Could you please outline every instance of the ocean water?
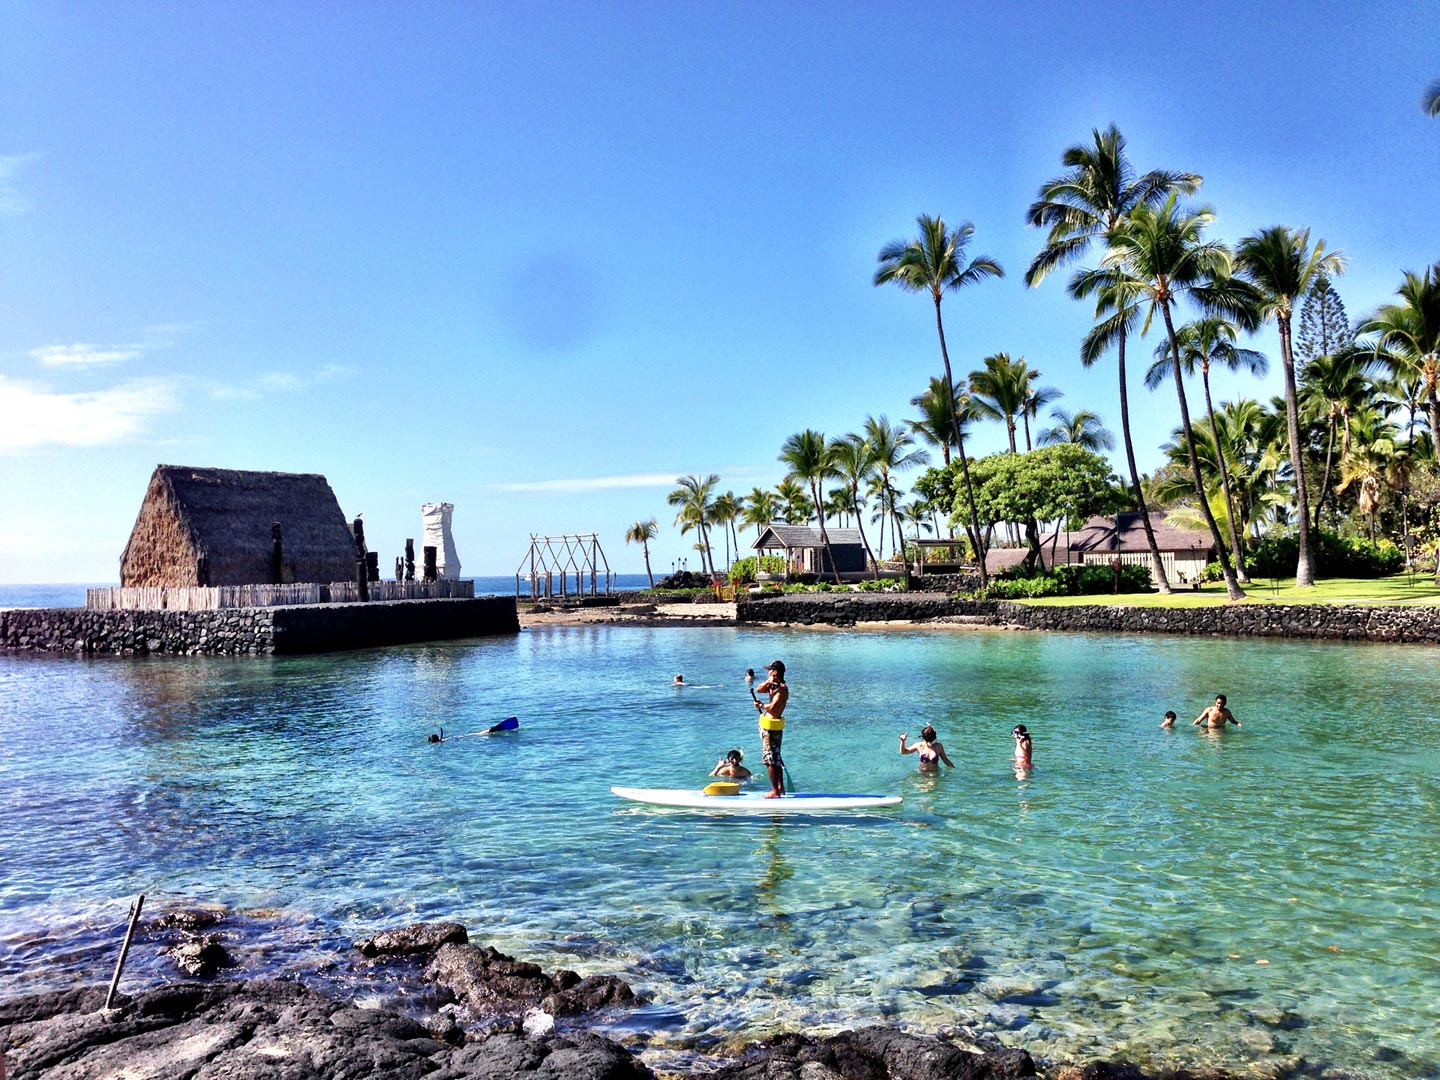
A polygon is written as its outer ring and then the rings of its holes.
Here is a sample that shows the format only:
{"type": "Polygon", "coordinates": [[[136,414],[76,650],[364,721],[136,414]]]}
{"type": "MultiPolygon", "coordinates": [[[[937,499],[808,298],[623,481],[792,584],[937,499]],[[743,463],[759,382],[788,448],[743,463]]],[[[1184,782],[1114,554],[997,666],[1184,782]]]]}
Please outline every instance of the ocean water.
{"type": "MultiPolygon", "coordinates": [[[[325,973],[354,937],[418,919],[458,919],[479,940],[545,966],[621,974],[653,1001],[614,1029],[655,1064],[678,1063],[781,1030],[824,1030],[886,1020],[919,1030],[976,1029],[1042,1056],[1284,1069],[1332,1067],[1387,1080],[1440,1073],[1440,878],[1435,855],[1440,826],[1440,669],[1430,648],[919,630],[869,632],[584,626],[529,629],[516,637],[292,658],[90,659],[0,654],[0,983],[7,991],[107,980],[130,898],[145,891],[148,911],[179,903],[216,902],[277,924],[264,952],[246,956],[274,973],[325,973]],[[609,786],[701,786],[719,754],[739,746],[759,771],[755,713],[741,673],[782,657],[793,688],[784,748],[795,789],[894,792],[906,797],[899,809],[827,818],[730,819],[621,803],[609,786]],[[930,720],[958,768],[924,777],[896,746],[930,720]],[[1188,724],[1220,690],[1245,727],[1211,736],[1188,724]],[[428,744],[430,732],[469,733],[511,714],[521,718],[518,733],[428,744]],[[1034,732],[1035,770],[1014,772],[1009,729],[1021,721],[1034,732]],[[1158,729],[1165,708],[1181,713],[1179,730],[1158,729]]],[[[143,946],[127,965],[127,988],[171,973],[143,946]]]]}

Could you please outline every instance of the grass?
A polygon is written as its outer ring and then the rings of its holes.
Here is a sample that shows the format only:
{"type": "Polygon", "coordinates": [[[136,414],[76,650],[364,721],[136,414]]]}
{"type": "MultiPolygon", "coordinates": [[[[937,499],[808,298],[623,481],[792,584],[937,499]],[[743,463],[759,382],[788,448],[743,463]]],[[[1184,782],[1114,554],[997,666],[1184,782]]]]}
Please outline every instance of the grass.
{"type": "MultiPolygon", "coordinates": [[[[1321,580],[1312,589],[1295,588],[1293,577],[1283,579],[1255,578],[1247,588],[1244,603],[1284,604],[1440,605],[1440,588],[1431,574],[1401,574],[1377,579],[1334,578],[1321,580]]],[[[1038,598],[1016,602],[1041,606],[1070,606],[1090,604],[1115,604],[1134,607],[1179,608],[1218,606],[1228,602],[1224,583],[1205,584],[1198,592],[1181,588],[1168,597],[1157,593],[1038,598]]]]}

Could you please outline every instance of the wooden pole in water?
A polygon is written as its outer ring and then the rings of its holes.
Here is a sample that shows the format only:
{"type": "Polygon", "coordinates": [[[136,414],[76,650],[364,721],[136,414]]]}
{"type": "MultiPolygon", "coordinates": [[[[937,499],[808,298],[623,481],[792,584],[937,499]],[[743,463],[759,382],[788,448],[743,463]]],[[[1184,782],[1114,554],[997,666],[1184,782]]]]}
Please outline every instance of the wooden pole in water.
{"type": "Polygon", "coordinates": [[[131,906],[128,926],[103,1008],[106,1012],[111,1009],[114,998],[131,943],[134,931],[145,899],[144,894],[140,894],[131,906]]]}

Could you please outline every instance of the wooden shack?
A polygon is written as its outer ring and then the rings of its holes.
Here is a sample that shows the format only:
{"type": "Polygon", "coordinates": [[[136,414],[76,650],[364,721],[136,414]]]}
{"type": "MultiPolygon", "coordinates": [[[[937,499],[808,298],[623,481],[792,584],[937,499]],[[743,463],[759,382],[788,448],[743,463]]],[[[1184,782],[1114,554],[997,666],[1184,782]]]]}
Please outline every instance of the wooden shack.
{"type": "Polygon", "coordinates": [[[158,465],[153,474],[121,561],[120,578],[122,587],[173,586],[207,586],[354,581],[356,552],[353,536],[332,489],[323,475],[158,465]],[[272,569],[273,543],[272,526],[278,522],[281,532],[281,580],[277,583],[272,569]]]}

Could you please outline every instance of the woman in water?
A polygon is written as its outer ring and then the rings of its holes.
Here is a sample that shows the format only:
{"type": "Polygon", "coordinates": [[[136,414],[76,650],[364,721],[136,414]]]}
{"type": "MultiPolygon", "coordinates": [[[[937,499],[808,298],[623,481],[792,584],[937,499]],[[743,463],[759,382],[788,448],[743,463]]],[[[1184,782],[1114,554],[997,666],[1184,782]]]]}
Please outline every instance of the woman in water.
{"type": "Polygon", "coordinates": [[[1032,740],[1024,724],[1019,724],[1012,731],[1015,741],[1015,761],[1017,768],[1029,769],[1033,767],[1032,754],[1032,740]]]}
{"type": "Polygon", "coordinates": [[[919,753],[919,770],[927,772],[938,772],[940,761],[953,769],[954,764],[948,757],[941,743],[937,740],[935,729],[928,724],[922,729],[920,740],[913,745],[907,745],[908,733],[900,733],[900,753],[904,755],[915,753],[919,753]]]}

